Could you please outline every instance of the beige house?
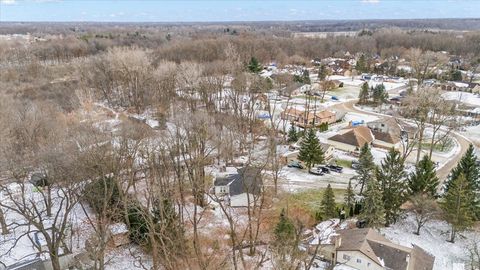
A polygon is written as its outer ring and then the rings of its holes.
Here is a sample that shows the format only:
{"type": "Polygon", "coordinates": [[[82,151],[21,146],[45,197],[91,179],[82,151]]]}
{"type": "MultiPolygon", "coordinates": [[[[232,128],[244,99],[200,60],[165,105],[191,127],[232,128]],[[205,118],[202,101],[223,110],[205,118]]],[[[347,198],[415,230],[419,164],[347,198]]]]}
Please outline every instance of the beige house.
{"type": "Polygon", "coordinates": [[[354,228],[338,230],[339,226],[338,220],[326,220],[314,228],[313,235],[307,239],[310,251],[315,250],[320,241],[321,246],[319,255],[324,259],[335,263],[344,265],[355,269],[364,270],[432,270],[433,268],[435,257],[425,251],[417,246],[407,247],[393,243],[380,234],[375,229],[369,228],[354,228]]]}
{"type": "Polygon", "coordinates": [[[283,120],[287,120],[292,122],[299,127],[306,128],[314,126],[318,126],[321,124],[326,123],[330,124],[336,122],[336,116],[334,112],[329,111],[325,110],[317,112],[311,111],[304,111],[298,110],[294,108],[289,108],[281,113],[281,117],[283,120]]]}
{"type": "Polygon", "coordinates": [[[341,131],[341,133],[335,135],[329,138],[328,139],[328,143],[337,149],[345,151],[350,152],[358,151],[364,144],[371,144],[375,139],[371,131],[368,127],[364,126],[354,126],[356,127],[351,127],[341,131]]]}
{"type": "Polygon", "coordinates": [[[415,245],[411,248],[395,244],[390,241],[373,229],[369,228],[361,229],[349,229],[336,231],[338,235],[335,240],[336,262],[361,270],[382,270],[386,269],[407,270],[432,270],[435,257],[425,251],[419,247],[415,245]]]}
{"type": "Polygon", "coordinates": [[[367,123],[367,126],[371,131],[374,137],[373,146],[381,148],[388,149],[392,148],[399,149],[401,148],[401,140],[408,137],[412,137],[415,131],[414,127],[403,122],[393,117],[387,117],[389,118],[384,118],[371,122],[367,123]]]}
{"type": "MultiPolygon", "coordinates": [[[[299,151],[297,146],[292,147],[296,150],[289,152],[288,152],[283,155],[286,164],[295,163],[299,162],[298,163],[302,165],[304,165],[302,161],[298,160],[299,151]]],[[[332,159],[333,157],[333,153],[335,149],[334,147],[328,144],[322,143],[320,143],[323,151],[324,153],[324,158],[326,162],[332,159]]]]}

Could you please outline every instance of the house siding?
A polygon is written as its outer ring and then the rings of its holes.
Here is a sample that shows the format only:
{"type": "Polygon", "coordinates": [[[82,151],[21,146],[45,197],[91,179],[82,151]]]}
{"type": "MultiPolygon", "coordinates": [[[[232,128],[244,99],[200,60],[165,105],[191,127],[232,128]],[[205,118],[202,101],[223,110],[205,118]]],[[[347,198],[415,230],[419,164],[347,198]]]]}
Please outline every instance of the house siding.
{"type": "Polygon", "coordinates": [[[361,270],[384,270],[384,268],[366,256],[362,253],[358,251],[337,251],[337,262],[361,270]],[[351,257],[349,258],[351,259],[346,259],[345,260],[344,255],[351,257]],[[357,259],[361,261],[359,263],[357,259]],[[370,265],[367,264],[370,263],[370,265]]]}

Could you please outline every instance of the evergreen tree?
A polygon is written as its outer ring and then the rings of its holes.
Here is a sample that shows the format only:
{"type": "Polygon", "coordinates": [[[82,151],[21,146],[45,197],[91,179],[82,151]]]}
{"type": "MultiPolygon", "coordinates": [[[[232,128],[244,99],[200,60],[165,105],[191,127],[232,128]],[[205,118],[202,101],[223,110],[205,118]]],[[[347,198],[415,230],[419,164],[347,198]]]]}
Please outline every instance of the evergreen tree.
{"type": "Polygon", "coordinates": [[[374,87],[372,95],[373,101],[376,104],[381,104],[385,102],[388,98],[388,94],[385,89],[385,87],[382,83],[374,87]]]}
{"type": "Polygon", "coordinates": [[[373,161],[373,156],[372,156],[370,148],[368,144],[364,144],[360,149],[359,162],[358,167],[354,170],[356,170],[357,175],[353,177],[361,186],[360,193],[362,196],[364,187],[368,180],[374,177],[375,169],[375,165],[373,161]]]}
{"type": "Polygon", "coordinates": [[[405,202],[407,193],[407,187],[406,174],[403,161],[399,152],[392,147],[385,158],[381,163],[379,170],[377,170],[377,177],[382,193],[382,199],[385,211],[386,226],[388,226],[396,221],[400,213],[400,206],[405,202]]]}
{"type": "Polygon", "coordinates": [[[465,176],[462,172],[457,177],[451,181],[449,190],[445,193],[444,201],[442,204],[442,209],[444,210],[445,216],[446,221],[450,223],[452,227],[452,229],[449,241],[453,243],[457,232],[464,230],[470,227],[473,223],[474,214],[471,210],[471,205],[470,201],[474,199],[474,193],[470,190],[469,185],[465,176]]]}
{"type": "Polygon", "coordinates": [[[355,69],[360,73],[363,73],[368,72],[366,59],[365,55],[362,54],[359,58],[356,63],[355,69]]]}
{"type": "Polygon", "coordinates": [[[288,217],[286,217],[285,209],[282,209],[280,216],[279,222],[277,224],[274,231],[275,239],[276,244],[277,244],[281,245],[291,241],[295,238],[295,230],[294,225],[288,217]]]}
{"type": "Polygon", "coordinates": [[[262,69],[262,67],[258,61],[255,57],[251,57],[251,59],[247,66],[249,71],[253,73],[259,73],[262,69]]]}
{"type": "Polygon", "coordinates": [[[318,73],[318,79],[321,81],[325,80],[328,74],[328,71],[325,65],[323,64],[321,65],[320,65],[318,73]]]}
{"type": "MultiPolygon", "coordinates": [[[[445,186],[446,193],[451,187],[453,180],[459,177],[460,174],[463,174],[468,184],[468,188],[475,194],[480,194],[480,166],[477,162],[477,158],[474,153],[474,149],[473,145],[470,145],[467,151],[462,158],[458,164],[451,172],[445,186]]],[[[470,203],[471,210],[475,213],[476,219],[480,219],[480,196],[475,196],[470,203]]]]}
{"type": "Polygon", "coordinates": [[[296,130],[292,122],[290,125],[290,128],[288,132],[288,142],[290,143],[297,142],[298,140],[298,135],[296,130]]]}
{"type": "Polygon", "coordinates": [[[375,228],[379,228],[385,224],[385,212],[384,205],[382,201],[382,194],[380,186],[375,178],[370,178],[367,183],[367,185],[364,197],[364,204],[361,217],[365,220],[370,227],[375,228]]]}
{"type": "Polygon", "coordinates": [[[306,164],[307,168],[309,169],[316,164],[321,164],[324,160],[324,154],[322,148],[313,128],[312,128],[307,131],[300,144],[300,149],[298,159],[302,161],[306,164]]]}
{"type": "Polygon", "coordinates": [[[411,195],[425,194],[431,197],[437,197],[437,188],[439,183],[439,179],[436,175],[434,163],[430,159],[428,155],[425,155],[415,167],[415,171],[411,173],[408,180],[409,190],[411,195]]]}
{"type": "Polygon", "coordinates": [[[336,209],[335,198],[333,190],[330,184],[328,184],[322,198],[321,203],[323,218],[328,219],[333,218],[337,216],[336,209]]]}
{"type": "Polygon", "coordinates": [[[351,183],[351,179],[348,184],[346,192],[344,198],[344,203],[347,208],[347,209],[351,210],[349,212],[349,216],[352,217],[353,215],[353,209],[355,202],[355,196],[351,183]]]}
{"type": "Polygon", "coordinates": [[[462,75],[460,70],[456,69],[452,69],[450,72],[450,78],[448,78],[452,81],[462,81],[462,75]]]}
{"type": "Polygon", "coordinates": [[[364,84],[363,82],[359,95],[359,104],[364,104],[368,103],[369,95],[369,89],[368,84],[366,81],[364,84]]]}
{"type": "Polygon", "coordinates": [[[305,84],[309,84],[311,83],[309,73],[310,72],[306,69],[304,69],[302,75],[302,82],[305,84]]]}

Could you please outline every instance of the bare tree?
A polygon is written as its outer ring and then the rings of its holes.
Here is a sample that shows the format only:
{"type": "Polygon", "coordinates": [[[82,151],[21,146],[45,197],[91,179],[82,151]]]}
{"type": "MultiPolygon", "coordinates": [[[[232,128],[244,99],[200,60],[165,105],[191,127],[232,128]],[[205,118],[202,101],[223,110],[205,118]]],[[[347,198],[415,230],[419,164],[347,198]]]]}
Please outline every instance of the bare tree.
{"type": "Polygon", "coordinates": [[[441,212],[440,208],[434,199],[427,196],[428,195],[420,194],[414,196],[410,198],[411,206],[412,207],[408,210],[415,216],[416,230],[413,234],[420,235],[421,228],[428,222],[440,216],[441,212]]]}

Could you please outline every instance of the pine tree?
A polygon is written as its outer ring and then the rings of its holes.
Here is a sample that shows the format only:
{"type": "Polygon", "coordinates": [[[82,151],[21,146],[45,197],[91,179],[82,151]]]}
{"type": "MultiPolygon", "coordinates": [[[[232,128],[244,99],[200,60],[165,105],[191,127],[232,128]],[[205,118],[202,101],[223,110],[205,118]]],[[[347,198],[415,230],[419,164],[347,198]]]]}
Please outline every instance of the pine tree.
{"type": "Polygon", "coordinates": [[[293,224],[290,219],[286,216],[285,209],[282,209],[280,216],[279,222],[277,224],[274,231],[275,238],[275,242],[281,245],[287,242],[288,242],[292,241],[295,237],[295,229],[293,224]]]}
{"type": "Polygon", "coordinates": [[[403,161],[399,152],[392,147],[385,158],[381,163],[379,170],[377,170],[377,177],[382,193],[382,199],[385,210],[385,214],[386,226],[388,226],[396,221],[400,213],[400,206],[405,202],[407,193],[407,187],[406,174],[403,161]]]}
{"type": "Polygon", "coordinates": [[[430,197],[437,197],[437,188],[439,183],[439,179],[436,175],[434,163],[430,159],[428,155],[425,155],[415,167],[415,171],[411,173],[408,180],[409,190],[410,194],[413,195],[424,194],[430,197]]]}
{"type": "Polygon", "coordinates": [[[310,72],[306,69],[304,69],[302,75],[302,82],[305,84],[309,84],[311,83],[309,73],[310,72]]]}
{"type": "Polygon", "coordinates": [[[373,102],[376,104],[380,104],[385,102],[388,98],[388,94],[385,89],[385,86],[382,84],[378,84],[373,90],[372,96],[373,98],[373,102]]]}
{"type": "Polygon", "coordinates": [[[335,198],[333,190],[330,184],[328,184],[321,201],[321,206],[322,210],[323,218],[327,219],[332,218],[337,216],[336,209],[335,198]]]}
{"type": "MultiPolygon", "coordinates": [[[[475,194],[480,194],[480,167],[477,162],[477,158],[474,153],[474,149],[473,145],[470,145],[467,151],[458,164],[451,172],[445,186],[445,190],[447,193],[452,184],[453,180],[457,178],[461,174],[463,174],[468,184],[468,188],[475,194]]],[[[480,219],[480,196],[475,196],[470,203],[471,211],[474,212],[477,220],[480,219]]]]}
{"type": "Polygon", "coordinates": [[[457,232],[464,230],[468,228],[473,224],[474,214],[471,210],[471,205],[470,201],[474,199],[474,193],[470,190],[469,185],[466,178],[463,173],[460,173],[457,178],[456,178],[451,181],[449,190],[445,193],[444,201],[442,204],[442,209],[444,210],[445,216],[446,221],[452,225],[452,229],[450,239],[449,241],[453,243],[457,232]]]}
{"type": "Polygon", "coordinates": [[[344,199],[344,203],[347,208],[347,209],[351,210],[349,213],[350,218],[352,215],[353,217],[353,209],[355,202],[355,196],[351,183],[351,179],[348,184],[347,189],[345,193],[344,199]]]}
{"type": "Polygon", "coordinates": [[[364,204],[361,217],[365,220],[370,227],[375,228],[379,228],[385,224],[385,212],[384,205],[382,201],[382,194],[380,186],[375,178],[370,178],[367,183],[367,185],[364,197],[364,204]]]}
{"type": "Polygon", "coordinates": [[[297,142],[298,140],[298,135],[296,130],[292,122],[290,125],[290,128],[288,132],[288,142],[290,143],[297,142]]]}
{"type": "Polygon", "coordinates": [[[368,144],[364,144],[360,149],[359,162],[358,166],[356,170],[357,175],[353,177],[361,186],[360,193],[362,196],[364,187],[368,180],[374,177],[375,163],[374,165],[373,158],[370,148],[368,144]]]}
{"type": "Polygon", "coordinates": [[[324,160],[324,154],[322,148],[313,128],[312,128],[307,131],[300,144],[300,149],[298,159],[302,161],[306,164],[307,168],[309,169],[316,164],[321,164],[324,160]]]}
{"type": "Polygon", "coordinates": [[[318,75],[318,79],[321,81],[325,80],[328,74],[328,71],[325,65],[323,63],[319,68],[318,75]]]}
{"type": "Polygon", "coordinates": [[[258,61],[255,57],[251,57],[251,59],[247,66],[249,71],[253,73],[259,73],[262,69],[262,67],[258,61]]]}
{"type": "Polygon", "coordinates": [[[359,58],[356,63],[355,69],[360,73],[368,72],[367,67],[366,59],[365,55],[362,54],[359,58]]]}
{"type": "Polygon", "coordinates": [[[368,103],[369,95],[369,89],[368,84],[366,81],[364,84],[363,82],[359,95],[359,104],[364,104],[368,103]]]}

